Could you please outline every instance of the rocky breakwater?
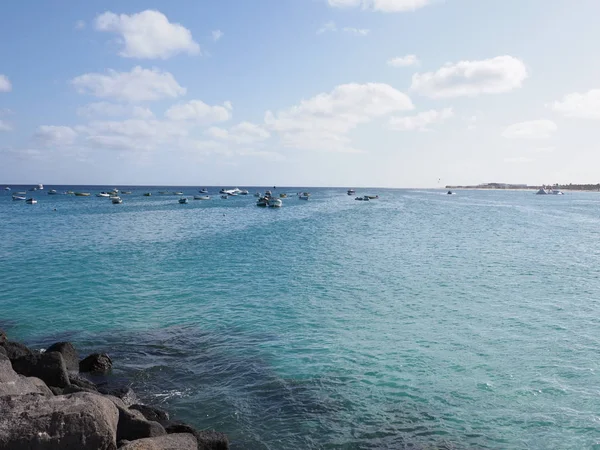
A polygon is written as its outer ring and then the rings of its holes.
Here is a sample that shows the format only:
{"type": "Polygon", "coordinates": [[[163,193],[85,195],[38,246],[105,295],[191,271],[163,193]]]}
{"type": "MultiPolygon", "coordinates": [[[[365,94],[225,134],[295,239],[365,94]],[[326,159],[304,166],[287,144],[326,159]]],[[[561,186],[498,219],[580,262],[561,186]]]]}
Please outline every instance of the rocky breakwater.
{"type": "Polygon", "coordinates": [[[105,382],[95,384],[91,379],[97,380],[111,371],[112,361],[107,354],[92,354],[81,361],[75,347],[69,342],[55,343],[44,352],[34,351],[22,344],[8,340],[5,333],[0,329],[0,450],[48,450],[61,449],[84,450],[111,450],[115,449],[132,450],[220,450],[229,448],[228,438],[222,433],[211,431],[199,431],[186,424],[170,420],[168,413],[156,407],[140,404],[132,390],[127,387],[115,387],[105,382]]]}

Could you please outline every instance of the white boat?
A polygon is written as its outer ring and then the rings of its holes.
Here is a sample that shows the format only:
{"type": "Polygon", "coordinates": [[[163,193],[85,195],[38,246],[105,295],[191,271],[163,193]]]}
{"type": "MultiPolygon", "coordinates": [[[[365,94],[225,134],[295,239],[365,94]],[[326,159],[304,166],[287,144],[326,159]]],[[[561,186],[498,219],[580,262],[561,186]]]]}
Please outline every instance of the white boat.
{"type": "Polygon", "coordinates": [[[199,193],[203,194],[207,194],[208,192],[209,191],[205,188],[204,188],[200,190],[199,189],[199,193]]]}
{"type": "Polygon", "coordinates": [[[283,203],[281,199],[277,198],[270,198],[268,201],[268,206],[274,208],[282,207],[283,203]]]}
{"type": "Polygon", "coordinates": [[[208,196],[203,196],[195,195],[194,198],[194,200],[210,200],[210,197],[208,196]]]}
{"type": "Polygon", "coordinates": [[[4,188],[4,190],[9,191],[11,190],[11,188],[7,186],[4,188]]]}
{"type": "Polygon", "coordinates": [[[181,204],[186,204],[188,203],[188,199],[186,197],[182,197],[177,201],[181,204]]]}
{"type": "Polygon", "coordinates": [[[48,195],[56,195],[57,193],[57,191],[53,189],[48,191],[48,195]]]}
{"type": "Polygon", "coordinates": [[[548,190],[547,192],[544,188],[539,189],[536,193],[536,195],[546,195],[548,194],[548,190]]]}
{"type": "Polygon", "coordinates": [[[102,192],[95,195],[98,197],[102,197],[106,198],[110,197],[110,194],[109,194],[105,192],[102,192]]]}
{"type": "Polygon", "coordinates": [[[299,198],[301,200],[307,200],[305,201],[309,200],[310,197],[306,195],[299,195],[298,199],[299,198]]]}
{"type": "Polygon", "coordinates": [[[37,202],[37,200],[33,198],[28,198],[27,200],[26,198],[26,203],[29,204],[36,204],[37,202]]]}
{"type": "Polygon", "coordinates": [[[43,184],[38,184],[37,189],[39,190],[43,190],[44,188],[43,184]]]}
{"type": "Polygon", "coordinates": [[[26,200],[26,197],[17,195],[13,195],[12,198],[15,201],[26,200]]]}
{"type": "Polygon", "coordinates": [[[349,189],[347,192],[347,195],[353,195],[357,192],[353,189],[349,189]]]}
{"type": "Polygon", "coordinates": [[[550,189],[547,193],[551,195],[564,195],[562,191],[558,190],[550,189]]]}
{"type": "Polygon", "coordinates": [[[121,198],[117,196],[113,196],[115,197],[111,197],[112,204],[122,204],[123,202],[121,198]]]}
{"type": "Polygon", "coordinates": [[[256,205],[260,207],[267,207],[268,205],[268,199],[265,197],[260,197],[257,201],[256,205]]]}

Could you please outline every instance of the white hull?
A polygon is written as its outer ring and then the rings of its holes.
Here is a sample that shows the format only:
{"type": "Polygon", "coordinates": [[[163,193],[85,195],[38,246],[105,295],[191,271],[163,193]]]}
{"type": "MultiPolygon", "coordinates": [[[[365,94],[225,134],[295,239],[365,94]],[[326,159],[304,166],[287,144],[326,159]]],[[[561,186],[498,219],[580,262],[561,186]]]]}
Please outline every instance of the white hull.
{"type": "Polygon", "coordinates": [[[280,199],[275,198],[271,198],[268,202],[268,206],[273,208],[277,208],[282,207],[283,203],[280,199]]]}

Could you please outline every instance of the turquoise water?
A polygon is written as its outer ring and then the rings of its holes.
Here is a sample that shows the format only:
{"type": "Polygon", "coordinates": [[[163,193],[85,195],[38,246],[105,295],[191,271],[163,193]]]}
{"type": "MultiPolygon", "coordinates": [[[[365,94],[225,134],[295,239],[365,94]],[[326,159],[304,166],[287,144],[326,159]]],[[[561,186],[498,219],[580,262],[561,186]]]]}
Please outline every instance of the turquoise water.
{"type": "MultiPolygon", "coordinates": [[[[165,404],[177,416],[198,426],[226,431],[236,449],[367,448],[410,448],[569,449],[600,448],[600,194],[571,192],[563,196],[536,196],[531,192],[460,191],[451,196],[436,190],[378,190],[379,201],[357,202],[341,189],[313,189],[309,203],[289,197],[281,210],[256,208],[253,196],[222,199],[211,189],[212,200],[179,205],[175,196],[157,196],[158,188],[134,188],[122,205],[112,205],[108,199],[50,195],[36,191],[37,206],[12,201],[9,192],[0,192],[0,327],[8,328],[11,336],[41,347],[56,339],[72,339],[83,351],[106,350],[116,358],[116,375],[132,380],[134,389],[146,400],[165,404]],[[146,189],[156,193],[150,198],[141,196],[146,189]]],[[[182,187],[189,196],[197,190],[182,187]]],[[[277,190],[295,193],[299,188],[277,190]]]]}

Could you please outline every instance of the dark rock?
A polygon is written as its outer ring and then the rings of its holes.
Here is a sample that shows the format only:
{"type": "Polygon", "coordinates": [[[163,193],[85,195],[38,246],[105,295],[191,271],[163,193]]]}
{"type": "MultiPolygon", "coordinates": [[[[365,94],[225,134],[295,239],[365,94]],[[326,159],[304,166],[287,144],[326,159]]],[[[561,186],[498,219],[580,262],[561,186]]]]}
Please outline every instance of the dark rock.
{"type": "Polygon", "coordinates": [[[61,388],[51,386],[49,387],[50,391],[56,396],[65,394],[64,393],[64,389],[62,388],[61,388]]]}
{"type": "Polygon", "coordinates": [[[21,449],[38,450],[63,449],[94,450],[116,450],[116,431],[118,420],[118,410],[111,401],[97,395],[82,393],[63,396],[47,397],[32,394],[19,396],[10,396],[0,397],[0,448],[4,450],[16,450],[21,449]]]}
{"type": "Polygon", "coordinates": [[[68,373],[68,377],[71,385],[77,386],[88,390],[95,391],[97,392],[97,388],[95,384],[87,379],[77,374],[68,373]]]}
{"type": "Polygon", "coordinates": [[[0,359],[0,396],[13,395],[38,394],[53,396],[51,392],[42,380],[32,377],[26,377],[19,375],[14,371],[8,358],[0,359]]]}
{"type": "Polygon", "coordinates": [[[2,357],[8,360],[9,360],[6,350],[5,351],[4,347],[0,346],[0,359],[2,359],[2,357]]]}
{"type": "Polygon", "coordinates": [[[32,353],[30,349],[24,345],[17,342],[7,341],[2,345],[6,353],[10,360],[12,360],[24,356],[31,355],[32,353]]]}
{"type": "Polygon", "coordinates": [[[103,393],[104,398],[106,398],[112,401],[115,405],[116,406],[120,408],[127,409],[127,407],[123,401],[123,400],[117,397],[110,395],[104,395],[103,393]]]}
{"type": "Polygon", "coordinates": [[[4,344],[7,341],[7,337],[5,332],[1,329],[0,330],[0,345],[4,344]]]}
{"type": "Polygon", "coordinates": [[[66,366],[61,354],[57,352],[50,352],[52,353],[32,354],[11,360],[13,368],[17,373],[27,376],[34,376],[40,378],[49,386],[64,388],[70,385],[66,366]]]}
{"type": "Polygon", "coordinates": [[[128,450],[195,450],[199,448],[194,435],[184,433],[182,434],[172,434],[159,437],[141,439],[129,442],[119,449],[128,450]]]}
{"type": "Polygon", "coordinates": [[[139,399],[135,393],[131,388],[127,387],[112,387],[102,386],[98,388],[98,392],[105,395],[110,395],[118,398],[122,400],[127,408],[133,404],[139,403],[139,399]]]}
{"type": "Polygon", "coordinates": [[[138,411],[118,408],[119,416],[117,431],[117,440],[133,440],[151,437],[158,437],[166,434],[166,432],[162,425],[157,422],[146,420],[142,413],[138,411]]]}
{"type": "Polygon", "coordinates": [[[110,372],[112,368],[112,361],[110,357],[106,354],[100,354],[97,353],[90,355],[83,360],[79,362],[79,372],[88,372],[96,374],[104,374],[110,372]]]}
{"type": "Polygon", "coordinates": [[[163,424],[169,421],[169,416],[167,412],[159,408],[154,407],[140,404],[134,404],[128,409],[133,409],[141,412],[146,419],[150,421],[155,421],[159,423],[163,424]]]}
{"type": "Polygon", "coordinates": [[[179,422],[171,422],[164,427],[168,434],[181,433],[189,433],[194,435],[197,441],[198,450],[229,450],[229,442],[226,434],[211,430],[199,431],[189,425],[179,422]]]}
{"type": "Polygon", "coordinates": [[[67,369],[73,371],[79,371],[79,356],[77,351],[74,347],[70,342],[59,342],[52,345],[46,349],[46,353],[55,352],[61,353],[65,362],[67,369]]]}

